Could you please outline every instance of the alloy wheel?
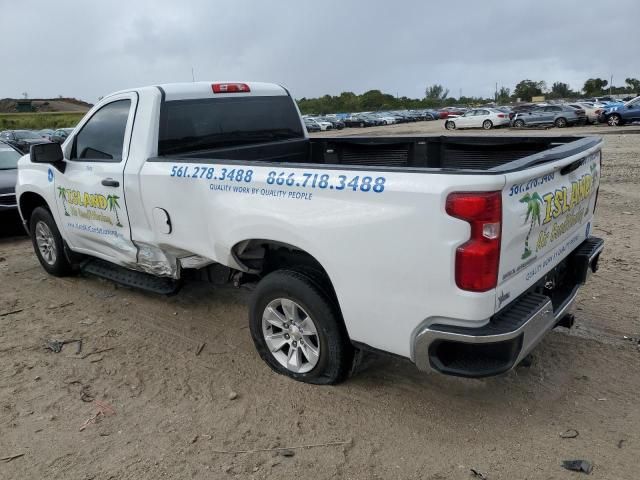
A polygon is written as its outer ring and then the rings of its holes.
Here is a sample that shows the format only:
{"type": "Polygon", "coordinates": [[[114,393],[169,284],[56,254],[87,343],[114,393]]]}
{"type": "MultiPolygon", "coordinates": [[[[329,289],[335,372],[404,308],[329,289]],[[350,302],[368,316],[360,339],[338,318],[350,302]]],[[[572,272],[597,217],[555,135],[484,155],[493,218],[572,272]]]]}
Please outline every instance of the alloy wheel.
{"type": "Polygon", "coordinates": [[[310,372],[317,364],[320,357],[320,341],[316,324],[308,313],[295,301],[285,298],[277,298],[269,303],[264,310],[262,318],[262,331],[266,345],[275,359],[284,367],[291,372],[300,374],[310,372]]]}
{"type": "Polygon", "coordinates": [[[44,221],[40,221],[36,224],[35,233],[36,243],[39,251],[43,259],[48,265],[53,266],[56,262],[58,253],[54,237],[48,225],[44,221]]]}

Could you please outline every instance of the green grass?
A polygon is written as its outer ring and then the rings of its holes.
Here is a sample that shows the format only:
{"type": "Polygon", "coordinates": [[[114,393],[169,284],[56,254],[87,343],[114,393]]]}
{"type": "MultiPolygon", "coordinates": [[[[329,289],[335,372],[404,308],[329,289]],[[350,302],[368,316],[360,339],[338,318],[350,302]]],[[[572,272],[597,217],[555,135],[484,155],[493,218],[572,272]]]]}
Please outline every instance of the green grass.
{"type": "Polygon", "coordinates": [[[20,113],[0,114],[0,130],[18,129],[37,130],[48,128],[53,129],[70,127],[74,127],[80,120],[84,116],[83,112],[74,113],[68,112],[49,112],[47,113],[20,113]]]}

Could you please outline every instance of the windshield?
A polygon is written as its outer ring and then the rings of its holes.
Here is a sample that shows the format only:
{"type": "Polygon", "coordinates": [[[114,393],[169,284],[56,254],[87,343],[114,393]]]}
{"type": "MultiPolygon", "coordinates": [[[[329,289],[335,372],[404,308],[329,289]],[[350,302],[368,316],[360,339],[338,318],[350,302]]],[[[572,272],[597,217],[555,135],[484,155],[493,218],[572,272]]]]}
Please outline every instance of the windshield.
{"type": "Polygon", "coordinates": [[[639,96],[627,102],[625,105],[626,106],[640,104],[640,96],[639,96]]]}
{"type": "Polygon", "coordinates": [[[13,149],[9,147],[4,146],[0,143],[0,170],[15,169],[17,168],[17,163],[21,156],[20,154],[13,149]]]}
{"type": "Polygon", "coordinates": [[[161,114],[159,141],[159,155],[188,152],[290,139],[303,139],[305,134],[295,104],[289,96],[261,96],[170,101],[164,103],[161,114]]]}
{"type": "Polygon", "coordinates": [[[39,139],[41,138],[37,133],[29,131],[25,131],[23,130],[21,131],[15,131],[14,134],[16,138],[21,140],[26,139],[39,139]]]}

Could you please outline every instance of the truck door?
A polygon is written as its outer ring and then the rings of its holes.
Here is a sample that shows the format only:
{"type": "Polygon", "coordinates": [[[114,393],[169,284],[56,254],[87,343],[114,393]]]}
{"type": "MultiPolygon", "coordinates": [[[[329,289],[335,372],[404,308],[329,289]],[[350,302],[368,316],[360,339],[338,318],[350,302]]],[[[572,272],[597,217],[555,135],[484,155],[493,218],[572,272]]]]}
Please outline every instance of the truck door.
{"type": "Polygon", "coordinates": [[[65,145],[65,173],[52,171],[56,192],[58,215],[63,219],[61,228],[67,241],[73,250],[108,260],[118,264],[136,263],[137,250],[131,239],[131,232],[127,214],[123,175],[128,154],[130,138],[137,105],[137,93],[115,95],[80,125],[65,145]]]}

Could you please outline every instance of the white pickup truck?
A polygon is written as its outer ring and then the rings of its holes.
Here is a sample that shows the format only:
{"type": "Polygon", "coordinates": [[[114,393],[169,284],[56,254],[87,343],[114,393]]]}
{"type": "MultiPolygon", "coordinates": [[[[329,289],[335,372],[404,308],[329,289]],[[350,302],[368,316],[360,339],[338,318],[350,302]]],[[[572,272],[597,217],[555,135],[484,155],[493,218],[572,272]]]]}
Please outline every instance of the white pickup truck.
{"type": "Polygon", "coordinates": [[[359,352],[370,349],[409,358],[422,370],[471,378],[499,374],[515,367],[554,326],[572,324],[569,309],[589,272],[595,271],[604,241],[590,236],[600,179],[601,140],[593,137],[371,137],[309,138],[293,98],[284,87],[262,83],[198,83],[142,87],[109,95],[92,108],[62,146],[51,144],[36,145],[19,162],[17,193],[20,212],[42,266],[52,275],[66,275],[78,270],[164,294],[175,292],[180,280],[196,276],[218,282],[254,285],[249,312],[250,331],[260,356],[275,371],[307,383],[328,384],[346,379],[359,352]]]}

